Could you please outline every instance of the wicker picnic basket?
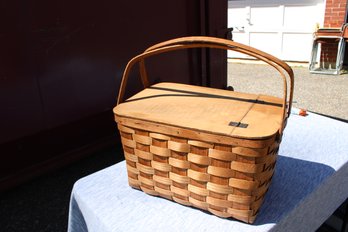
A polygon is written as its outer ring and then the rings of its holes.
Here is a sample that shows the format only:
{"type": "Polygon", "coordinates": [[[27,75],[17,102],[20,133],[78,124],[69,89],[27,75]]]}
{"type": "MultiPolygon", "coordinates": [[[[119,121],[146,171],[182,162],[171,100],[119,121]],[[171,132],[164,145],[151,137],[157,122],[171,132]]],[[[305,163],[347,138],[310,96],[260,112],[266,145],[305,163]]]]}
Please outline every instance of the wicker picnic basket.
{"type": "Polygon", "coordinates": [[[167,41],[150,47],[143,53],[130,60],[125,69],[119,92],[117,105],[114,109],[115,118],[121,137],[127,169],[129,185],[152,195],[164,197],[184,205],[191,206],[208,211],[220,217],[231,217],[249,223],[253,223],[272,179],[280,142],[291,107],[293,91],[293,73],[291,68],[284,62],[270,55],[250,47],[228,40],[209,37],[186,37],[167,41]],[[283,79],[284,87],[283,99],[272,96],[250,94],[190,85],[167,83],[161,83],[150,86],[147,77],[144,59],[154,55],[176,50],[198,47],[231,50],[247,54],[263,61],[275,68],[283,79]],[[138,62],[140,66],[140,75],[145,89],[123,102],[123,98],[130,70],[138,62]]]}

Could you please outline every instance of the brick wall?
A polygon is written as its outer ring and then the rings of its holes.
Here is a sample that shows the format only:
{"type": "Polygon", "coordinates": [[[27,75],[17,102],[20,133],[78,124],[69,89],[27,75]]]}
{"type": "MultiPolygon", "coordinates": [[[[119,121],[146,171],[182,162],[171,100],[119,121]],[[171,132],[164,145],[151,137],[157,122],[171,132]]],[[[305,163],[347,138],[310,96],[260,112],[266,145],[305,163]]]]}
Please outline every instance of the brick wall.
{"type": "Polygon", "coordinates": [[[320,53],[321,68],[330,69],[334,69],[336,64],[337,53],[338,49],[338,41],[326,41],[321,44],[321,55],[320,53]]]}
{"type": "MultiPolygon", "coordinates": [[[[341,28],[344,23],[346,22],[346,17],[345,19],[346,14],[347,0],[326,0],[326,5],[324,23],[324,27],[333,28],[341,28]]],[[[322,65],[326,68],[334,68],[336,63],[337,51],[338,43],[337,41],[333,41],[331,42],[323,43],[322,46],[321,56],[320,61],[321,59],[322,65]]]]}
{"type": "Polygon", "coordinates": [[[324,23],[324,27],[334,28],[336,27],[340,28],[345,21],[346,8],[347,4],[347,0],[326,0],[326,5],[324,23]]]}

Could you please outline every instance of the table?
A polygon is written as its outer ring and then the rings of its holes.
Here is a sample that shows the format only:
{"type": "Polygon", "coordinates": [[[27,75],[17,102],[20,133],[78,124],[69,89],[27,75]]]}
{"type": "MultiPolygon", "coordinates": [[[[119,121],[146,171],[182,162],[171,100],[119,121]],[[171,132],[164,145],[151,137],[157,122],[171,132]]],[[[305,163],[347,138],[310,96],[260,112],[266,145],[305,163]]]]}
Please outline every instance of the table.
{"type": "Polygon", "coordinates": [[[79,180],[74,185],[71,196],[69,215],[68,231],[72,232],[95,231],[185,231],[295,231],[315,231],[344,201],[348,196],[348,124],[312,113],[305,117],[291,115],[284,133],[274,176],[270,187],[255,223],[250,225],[231,219],[223,219],[193,208],[185,206],[157,197],[150,196],[138,190],[133,189],[128,186],[125,162],[123,161],[79,180]]]}

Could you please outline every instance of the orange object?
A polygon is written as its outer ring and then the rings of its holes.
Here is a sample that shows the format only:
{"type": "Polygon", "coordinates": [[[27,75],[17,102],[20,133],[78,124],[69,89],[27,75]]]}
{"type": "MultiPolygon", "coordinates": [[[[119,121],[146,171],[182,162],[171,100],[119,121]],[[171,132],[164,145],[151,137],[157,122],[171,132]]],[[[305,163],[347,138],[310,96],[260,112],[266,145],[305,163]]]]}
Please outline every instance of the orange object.
{"type": "Polygon", "coordinates": [[[293,114],[303,116],[307,116],[307,110],[305,109],[300,109],[292,108],[291,110],[291,114],[293,114]]]}
{"type": "Polygon", "coordinates": [[[299,114],[301,116],[306,116],[307,115],[307,111],[304,109],[300,109],[299,114]]]}

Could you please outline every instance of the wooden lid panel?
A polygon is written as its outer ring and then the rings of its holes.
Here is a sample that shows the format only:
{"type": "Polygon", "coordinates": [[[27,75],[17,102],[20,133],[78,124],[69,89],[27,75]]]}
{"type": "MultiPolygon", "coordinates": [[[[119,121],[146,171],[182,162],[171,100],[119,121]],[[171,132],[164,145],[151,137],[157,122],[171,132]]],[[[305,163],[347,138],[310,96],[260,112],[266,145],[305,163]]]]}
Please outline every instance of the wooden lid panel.
{"type": "Polygon", "coordinates": [[[281,115],[281,99],[273,97],[242,93],[197,86],[168,83],[160,83],[145,89],[132,97],[123,103],[114,108],[114,113],[119,116],[133,118],[175,126],[185,128],[230,136],[252,138],[262,138],[272,136],[279,130],[281,115]],[[237,127],[231,122],[247,124],[246,128],[237,127]]]}

